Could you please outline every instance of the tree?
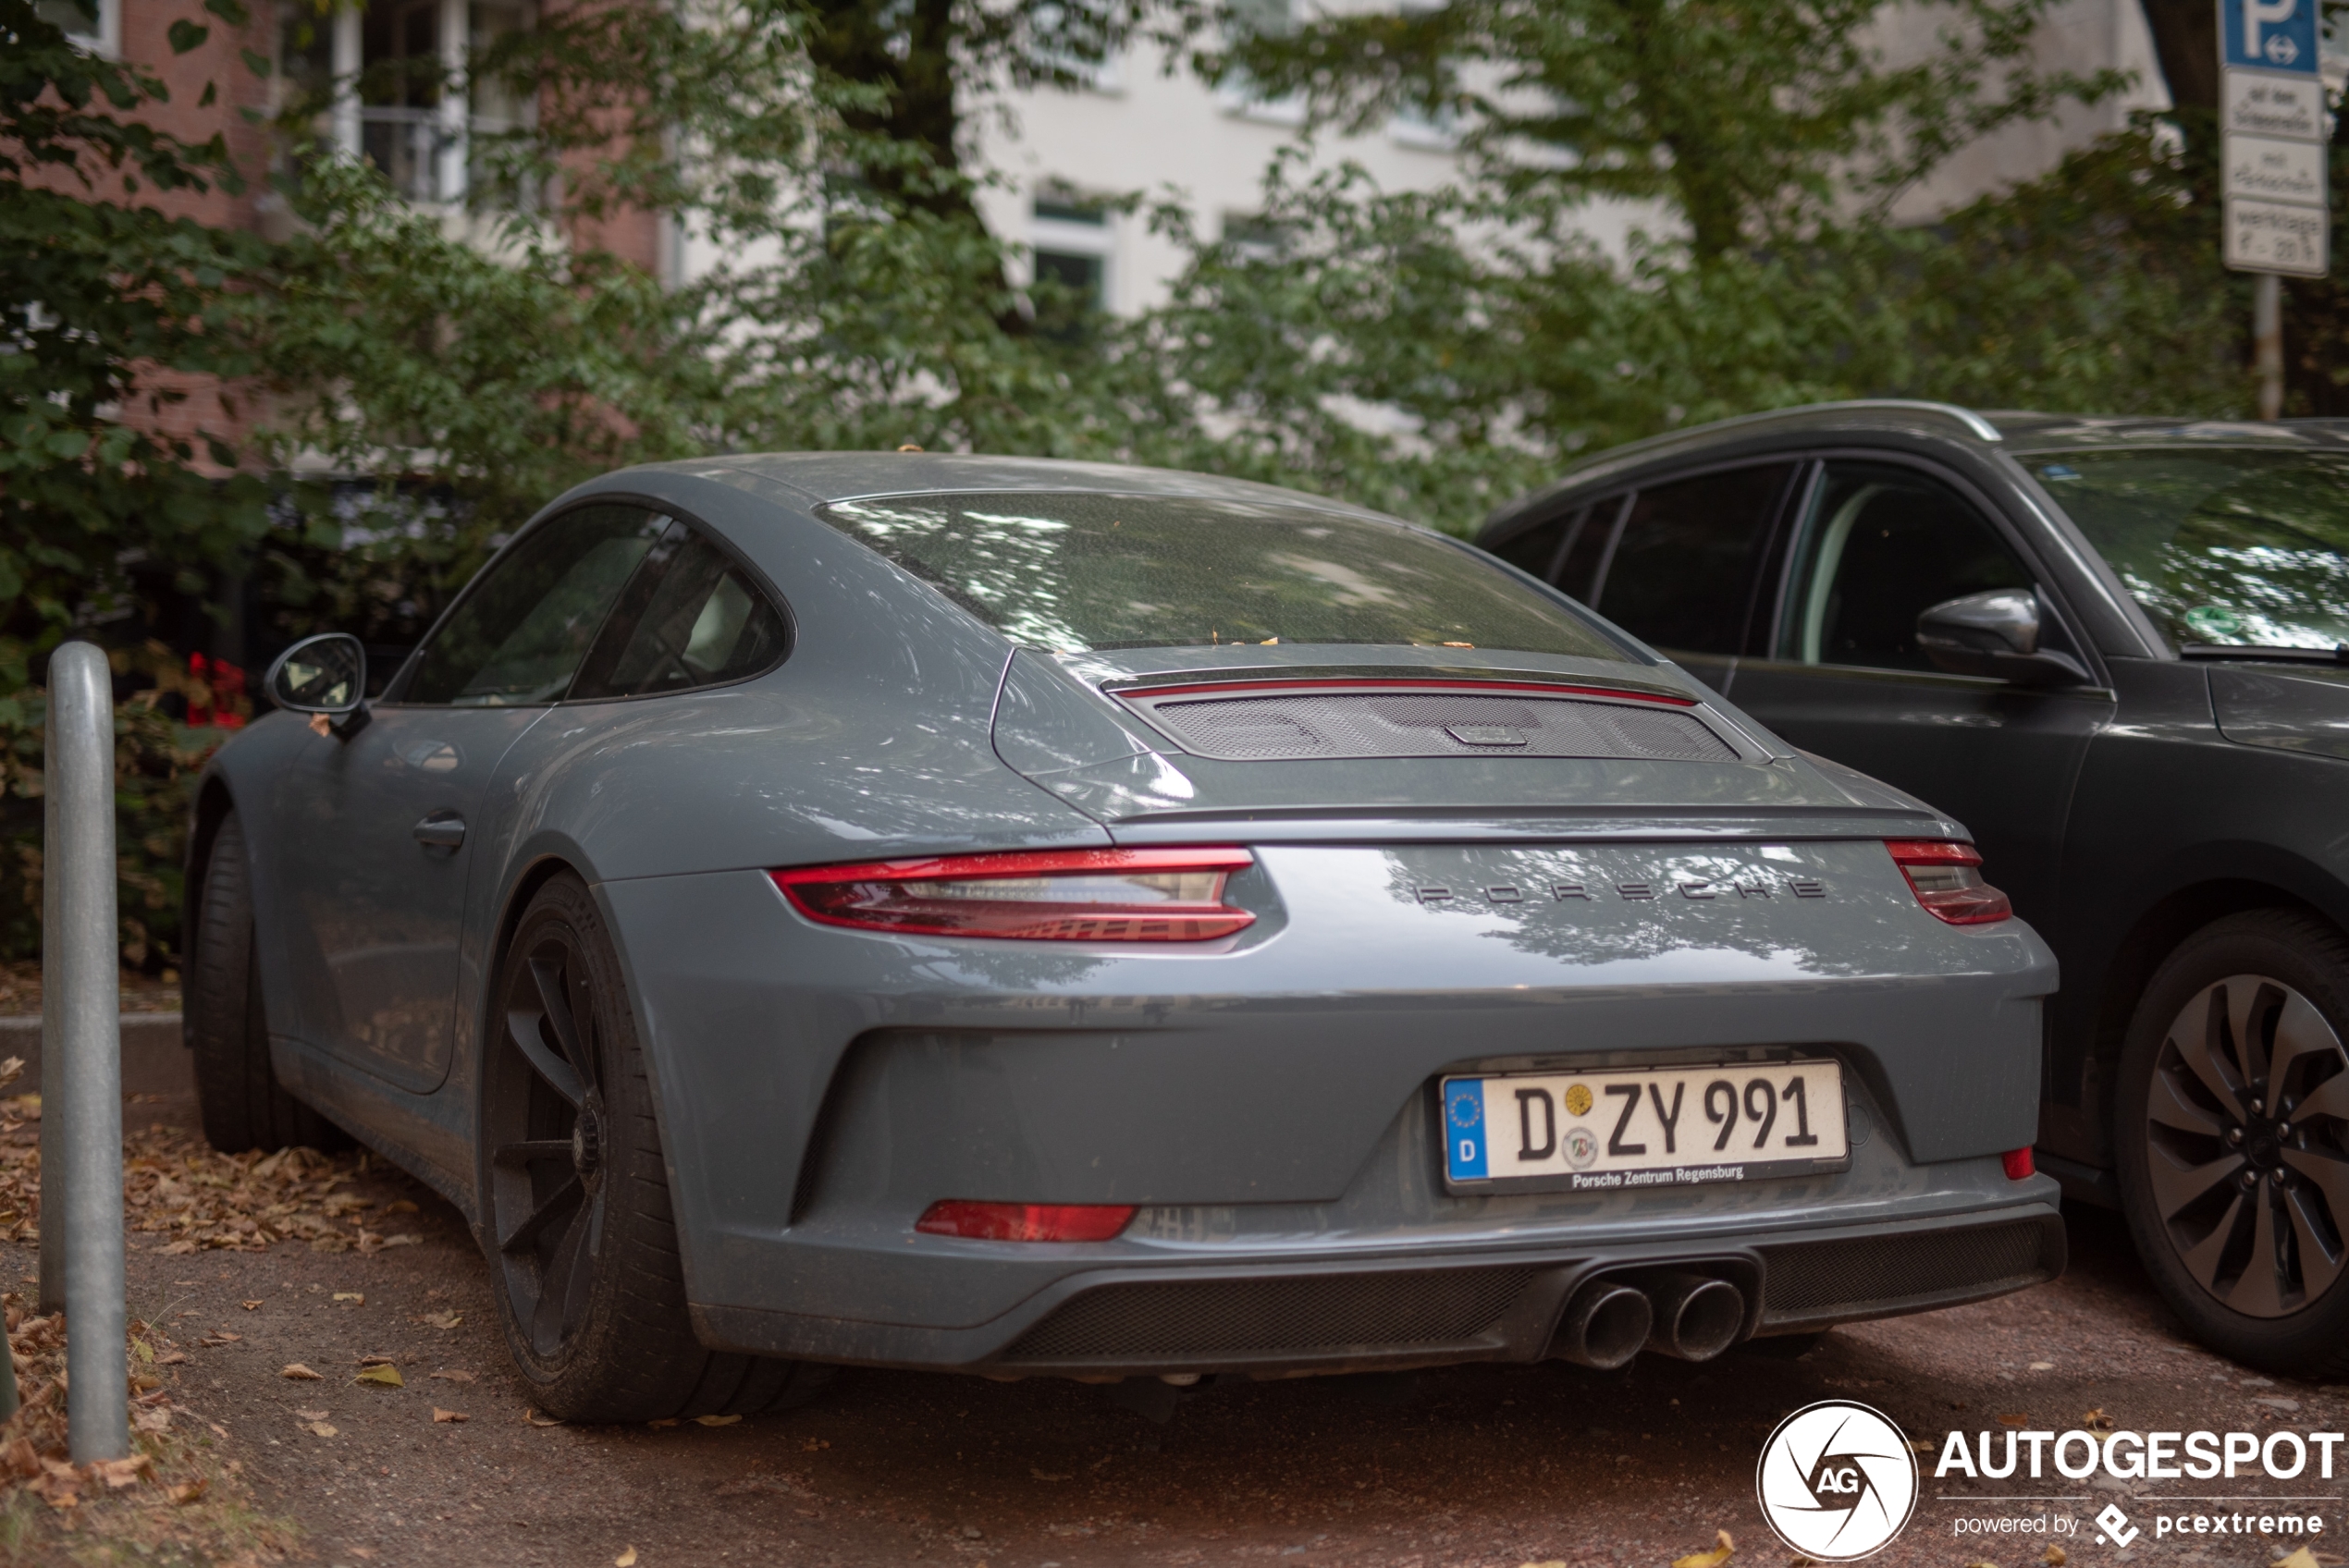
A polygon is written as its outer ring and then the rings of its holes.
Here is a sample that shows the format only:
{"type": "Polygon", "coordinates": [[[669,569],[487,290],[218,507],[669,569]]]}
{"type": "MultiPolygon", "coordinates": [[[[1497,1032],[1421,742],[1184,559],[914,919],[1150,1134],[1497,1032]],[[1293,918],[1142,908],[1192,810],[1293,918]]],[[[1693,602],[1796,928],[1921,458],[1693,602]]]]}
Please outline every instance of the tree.
{"type": "MultiPolygon", "coordinates": [[[[28,0],[0,0],[0,251],[10,259],[0,270],[0,696],[26,683],[31,657],[55,644],[75,623],[128,609],[132,592],[125,568],[135,561],[200,587],[208,570],[256,539],[266,526],[264,486],[240,467],[231,424],[183,427],[191,387],[236,387],[257,372],[246,334],[256,288],[266,282],[271,252],[259,239],[165,215],[150,201],[155,194],[241,188],[221,137],[193,144],[148,126],[140,112],[168,94],[154,75],[80,51],[28,0]]],[[[172,45],[185,54],[203,42],[205,26],[184,18],[171,27],[172,45]]],[[[209,10],[241,21],[238,0],[208,0],[209,10]]]]}
{"type": "Polygon", "coordinates": [[[1936,49],[1910,65],[1887,65],[1880,51],[1885,0],[1453,0],[1443,6],[1323,16],[1295,31],[1248,33],[1220,63],[1238,65],[1269,92],[1304,93],[1322,118],[1359,129],[1407,107],[1453,123],[1481,180],[1513,196],[1577,203],[1595,197],[1666,202],[1687,226],[1693,256],[1707,262],[1860,206],[1875,214],[1959,147],[2008,123],[2048,116],[2065,101],[2097,97],[2121,86],[2119,77],[2033,72],[2024,62],[2049,0],[1931,0],[1913,14],[1944,18],[1936,49]]]}

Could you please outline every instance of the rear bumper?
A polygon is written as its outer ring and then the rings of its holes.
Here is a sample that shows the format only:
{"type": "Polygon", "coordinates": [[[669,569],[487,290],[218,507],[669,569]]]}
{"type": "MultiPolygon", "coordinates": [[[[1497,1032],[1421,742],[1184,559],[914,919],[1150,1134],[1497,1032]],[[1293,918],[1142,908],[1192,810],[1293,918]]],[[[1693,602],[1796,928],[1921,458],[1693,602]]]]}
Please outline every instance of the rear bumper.
{"type": "Polygon", "coordinates": [[[767,1354],[848,1363],[970,1371],[991,1376],[1054,1375],[1090,1378],[1210,1372],[1276,1377],[1480,1361],[1532,1362],[1544,1358],[1564,1304],[1585,1280],[1671,1266],[1731,1279],[1747,1296],[1746,1337],[1799,1332],[1986,1300],[2057,1278],[2066,1265],[2065,1231],[2044,1182],[2032,1182],[2020,1201],[1936,1219],[1658,1240],[1615,1238],[1599,1244],[1429,1252],[1374,1260],[1297,1257],[1267,1262],[1194,1262],[1176,1268],[1103,1268],[1073,1272],[993,1322],[950,1329],[820,1317],[753,1307],[695,1305],[695,1329],[711,1345],[767,1354]]]}

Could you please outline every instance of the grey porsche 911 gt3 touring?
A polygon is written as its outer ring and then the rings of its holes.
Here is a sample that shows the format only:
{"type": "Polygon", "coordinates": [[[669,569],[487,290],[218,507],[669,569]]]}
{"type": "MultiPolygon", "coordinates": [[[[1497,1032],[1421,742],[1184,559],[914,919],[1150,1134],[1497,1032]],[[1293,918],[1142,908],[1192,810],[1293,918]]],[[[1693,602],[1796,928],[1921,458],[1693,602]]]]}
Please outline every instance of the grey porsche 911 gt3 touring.
{"type": "Polygon", "coordinates": [[[515,1360],[541,1408],[579,1420],[744,1412],[803,1401],[841,1364],[1168,1382],[1551,1357],[1601,1367],[1988,1297],[2054,1277],[2064,1259],[2053,1185],[2031,1168],[2048,951],[1984,877],[1963,827],[1909,797],[1786,746],[1665,660],[1538,581],[1435,533],[1323,498],[1213,477],[1107,466],[938,455],[738,457],[621,471],[568,493],[505,545],[370,702],[361,645],[333,634],[289,649],[266,681],[279,708],[222,748],[202,781],[191,853],[188,1021],[208,1136],[228,1150],[351,1133],[448,1195],[479,1235],[515,1360]]]}

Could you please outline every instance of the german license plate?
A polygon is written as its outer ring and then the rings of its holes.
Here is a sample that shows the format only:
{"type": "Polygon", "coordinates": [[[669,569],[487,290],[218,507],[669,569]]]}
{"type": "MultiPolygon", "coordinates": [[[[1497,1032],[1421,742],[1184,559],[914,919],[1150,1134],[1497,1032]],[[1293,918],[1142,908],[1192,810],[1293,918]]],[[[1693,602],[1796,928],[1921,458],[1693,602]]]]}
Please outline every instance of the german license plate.
{"type": "Polygon", "coordinates": [[[1761,1179],[1842,1168],[1849,1154],[1839,1066],[1833,1060],[1647,1070],[1446,1078],[1441,1084],[1447,1185],[1474,1188],[1530,1182],[1568,1191],[1651,1188],[1761,1179]]]}

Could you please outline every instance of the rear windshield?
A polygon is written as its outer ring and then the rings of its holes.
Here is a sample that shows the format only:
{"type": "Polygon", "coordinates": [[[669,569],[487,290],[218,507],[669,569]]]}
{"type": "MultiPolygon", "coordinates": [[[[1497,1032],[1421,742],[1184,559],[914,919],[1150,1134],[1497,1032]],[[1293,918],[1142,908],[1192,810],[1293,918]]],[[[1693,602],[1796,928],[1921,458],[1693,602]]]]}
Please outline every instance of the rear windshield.
{"type": "Polygon", "coordinates": [[[2032,460],[2031,467],[2175,644],[2332,649],[2349,641],[2349,453],[2201,447],[2068,453],[2032,460]]]}
{"type": "Polygon", "coordinates": [[[1625,660],[1624,652],[1568,607],[1468,550],[1419,529],[1297,507],[1217,499],[1076,494],[995,494],[901,497],[834,504],[818,515],[933,585],[1017,643],[1051,652],[1246,643],[1374,644],[1507,650],[1625,660]]]}

